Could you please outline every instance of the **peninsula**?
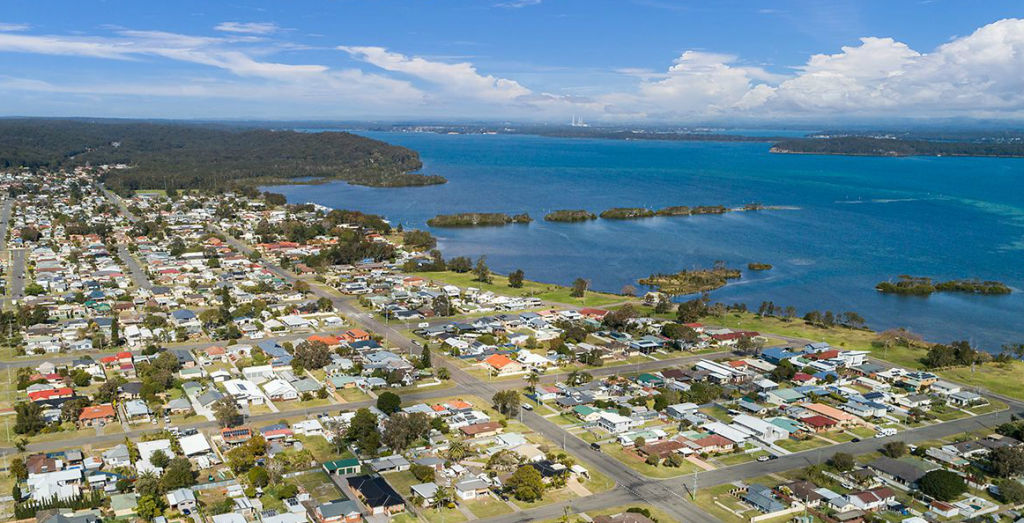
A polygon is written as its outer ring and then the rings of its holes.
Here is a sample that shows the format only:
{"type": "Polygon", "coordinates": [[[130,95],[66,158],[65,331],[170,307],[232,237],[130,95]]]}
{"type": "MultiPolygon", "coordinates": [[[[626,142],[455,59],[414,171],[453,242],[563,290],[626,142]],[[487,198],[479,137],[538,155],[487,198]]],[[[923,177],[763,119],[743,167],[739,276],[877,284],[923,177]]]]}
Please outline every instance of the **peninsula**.
{"type": "Polygon", "coordinates": [[[448,214],[438,215],[426,221],[428,226],[435,227],[468,227],[491,226],[499,226],[511,224],[529,224],[533,219],[526,213],[511,215],[503,213],[458,213],[456,214],[448,214]]]}
{"type": "Polygon", "coordinates": [[[811,138],[790,139],[777,142],[770,148],[770,152],[785,154],[814,154],[864,156],[957,156],[980,157],[1024,157],[1024,143],[1016,142],[948,141],[935,141],[866,136],[845,136],[843,137],[811,138]]]}

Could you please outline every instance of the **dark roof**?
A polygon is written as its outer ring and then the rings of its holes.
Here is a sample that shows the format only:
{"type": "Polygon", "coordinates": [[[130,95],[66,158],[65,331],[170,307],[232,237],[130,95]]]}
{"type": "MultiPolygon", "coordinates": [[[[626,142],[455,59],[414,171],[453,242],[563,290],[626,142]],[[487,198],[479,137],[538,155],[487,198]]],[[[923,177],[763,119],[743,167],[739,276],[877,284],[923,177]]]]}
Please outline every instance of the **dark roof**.
{"type": "Polygon", "coordinates": [[[404,500],[384,479],[379,476],[362,475],[347,478],[347,482],[351,488],[359,492],[364,499],[366,504],[371,507],[386,507],[404,504],[404,500]]]}
{"type": "Polygon", "coordinates": [[[528,464],[537,470],[545,478],[546,478],[568,473],[568,469],[564,468],[560,469],[554,469],[554,463],[550,460],[545,459],[541,461],[528,464]]]}
{"type": "MultiPolygon", "coordinates": [[[[927,471],[911,462],[884,457],[880,457],[868,464],[869,467],[878,471],[889,475],[900,480],[910,484],[916,483],[927,471]]],[[[933,466],[932,468],[938,468],[933,466]]]]}

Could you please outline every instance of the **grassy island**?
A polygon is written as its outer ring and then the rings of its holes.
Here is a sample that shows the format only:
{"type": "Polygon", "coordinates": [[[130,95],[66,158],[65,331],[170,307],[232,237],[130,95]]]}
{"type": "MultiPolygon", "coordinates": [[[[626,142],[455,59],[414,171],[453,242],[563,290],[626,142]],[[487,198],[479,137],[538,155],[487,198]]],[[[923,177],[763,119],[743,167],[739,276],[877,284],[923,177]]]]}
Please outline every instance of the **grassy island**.
{"type": "Polygon", "coordinates": [[[654,210],[643,208],[611,208],[600,213],[600,217],[604,219],[630,219],[647,218],[655,216],[656,214],[654,210]]]}
{"type": "Polygon", "coordinates": [[[427,224],[432,227],[467,227],[490,226],[500,226],[510,224],[527,224],[532,221],[531,217],[525,213],[513,215],[509,215],[504,213],[460,213],[454,214],[438,215],[428,220],[427,224]]]}
{"type": "Polygon", "coordinates": [[[580,210],[556,210],[544,216],[545,221],[560,222],[582,222],[596,219],[598,217],[593,213],[582,209],[580,210]]]}
{"type": "Polygon", "coordinates": [[[741,278],[740,270],[723,267],[716,267],[709,269],[699,269],[679,272],[674,274],[655,274],[639,281],[640,284],[655,287],[661,292],[672,295],[685,295],[714,290],[727,284],[728,280],[741,278]]]}
{"type": "Polygon", "coordinates": [[[931,278],[902,275],[895,280],[878,283],[875,287],[879,292],[890,294],[924,296],[937,292],[956,292],[987,295],[1002,295],[1011,293],[1011,289],[1006,284],[996,281],[973,279],[963,279],[940,282],[934,282],[931,278]]]}
{"type": "Polygon", "coordinates": [[[757,271],[763,271],[770,270],[773,268],[773,264],[764,263],[752,262],[747,264],[748,270],[757,271]]]}
{"type": "Polygon", "coordinates": [[[730,211],[726,207],[720,205],[716,206],[699,206],[695,207],[681,206],[670,206],[657,211],[657,216],[687,216],[707,214],[723,214],[730,211]]]}

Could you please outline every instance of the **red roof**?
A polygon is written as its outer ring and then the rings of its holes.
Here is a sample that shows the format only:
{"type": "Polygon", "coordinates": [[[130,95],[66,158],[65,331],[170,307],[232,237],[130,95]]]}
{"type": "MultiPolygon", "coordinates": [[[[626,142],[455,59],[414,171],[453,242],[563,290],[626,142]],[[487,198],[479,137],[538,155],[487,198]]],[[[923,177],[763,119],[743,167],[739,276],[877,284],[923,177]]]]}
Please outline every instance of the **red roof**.
{"type": "Polygon", "coordinates": [[[693,442],[703,448],[712,447],[727,447],[735,444],[734,442],[718,434],[712,434],[697,440],[693,442]]]}
{"type": "Polygon", "coordinates": [[[116,355],[118,359],[126,359],[124,358],[130,359],[133,357],[131,352],[129,351],[123,351],[125,352],[121,352],[116,355]]]}
{"type": "Polygon", "coordinates": [[[802,418],[801,421],[806,424],[814,428],[819,428],[836,426],[837,422],[827,417],[820,415],[815,415],[806,418],[802,418]]]}
{"type": "Polygon", "coordinates": [[[28,393],[28,398],[32,401],[36,401],[48,399],[73,396],[74,392],[72,388],[65,387],[50,389],[31,392],[28,393]]]}
{"type": "Polygon", "coordinates": [[[109,404],[104,404],[102,405],[85,407],[82,411],[79,417],[80,421],[111,418],[115,417],[115,412],[113,406],[109,404]]]}
{"type": "Polygon", "coordinates": [[[803,372],[798,372],[793,376],[792,381],[798,381],[802,382],[814,380],[815,379],[813,376],[803,372]]]}
{"type": "Polygon", "coordinates": [[[513,360],[512,360],[503,354],[493,354],[485,359],[484,362],[496,369],[501,369],[508,365],[513,363],[513,360]]]}

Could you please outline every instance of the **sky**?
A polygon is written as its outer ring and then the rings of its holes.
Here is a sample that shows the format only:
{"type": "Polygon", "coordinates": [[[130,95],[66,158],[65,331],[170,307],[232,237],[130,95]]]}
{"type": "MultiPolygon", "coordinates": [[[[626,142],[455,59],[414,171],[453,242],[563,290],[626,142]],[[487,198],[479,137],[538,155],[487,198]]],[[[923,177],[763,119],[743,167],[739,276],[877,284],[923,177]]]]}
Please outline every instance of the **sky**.
{"type": "Polygon", "coordinates": [[[155,2],[132,0],[5,0],[0,15],[0,116],[73,116],[196,119],[447,120],[568,122],[572,115],[594,123],[661,123],[789,121],[825,122],[901,118],[920,120],[963,118],[1016,120],[1024,116],[1024,11],[1019,0],[756,1],[622,0],[241,0],[155,2]]]}

